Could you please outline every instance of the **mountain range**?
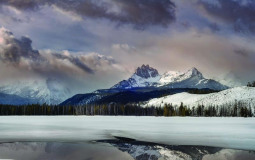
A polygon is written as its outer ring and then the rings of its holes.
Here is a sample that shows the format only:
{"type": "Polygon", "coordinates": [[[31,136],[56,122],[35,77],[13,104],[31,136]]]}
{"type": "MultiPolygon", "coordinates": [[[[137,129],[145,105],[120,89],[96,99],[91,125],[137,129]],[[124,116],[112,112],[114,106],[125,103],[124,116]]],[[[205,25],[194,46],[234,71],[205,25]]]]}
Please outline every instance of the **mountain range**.
{"type": "Polygon", "coordinates": [[[0,99],[0,103],[3,104],[12,104],[17,105],[30,104],[34,104],[36,103],[41,104],[45,103],[54,105],[63,102],[63,101],[71,96],[71,92],[69,88],[65,87],[61,82],[55,79],[47,78],[49,79],[43,80],[45,79],[27,80],[21,80],[14,82],[10,82],[1,86],[0,87],[0,93],[5,95],[6,98],[2,97],[0,99]],[[13,98],[13,101],[7,101],[7,96],[9,100],[11,96],[14,97],[20,97],[18,98],[13,98]]]}
{"type": "Polygon", "coordinates": [[[123,80],[116,84],[112,87],[108,89],[98,90],[92,93],[83,94],[79,94],[72,97],[60,104],[63,105],[79,105],[99,103],[109,103],[113,102],[120,103],[135,103],[143,101],[147,101],[152,98],[156,98],[161,97],[165,95],[172,95],[178,93],[191,91],[195,89],[199,89],[208,92],[213,92],[228,89],[228,87],[216,81],[211,79],[207,79],[194,67],[184,72],[174,71],[169,71],[161,75],[159,74],[157,70],[153,68],[148,65],[143,65],[137,68],[132,76],[126,80],[123,80]]]}
{"type": "Polygon", "coordinates": [[[214,80],[205,78],[200,71],[195,68],[194,67],[184,72],[176,71],[168,71],[161,75],[157,70],[147,65],[142,65],[136,69],[134,73],[127,80],[123,80],[108,89],[100,89],[95,91],[95,92],[83,94],[78,94],[70,98],[71,90],[59,81],[55,79],[38,80],[20,81],[15,83],[11,83],[0,86],[0,93],[7,96],[1,96],[0,103],[5,104],[13,104],[17,105],[37,103],[41,104],[45,103],[49,104],[74,105],[79,105],[97,103],[104,103],[115,102],[124,103],[133,102],[146,101],[152,98],[156,98],[166,94],[173,94],[191,90],[192,89],[198,89],[218,91],[227,89],[228,87],[214,80]],[[17,97],[14,104],[10,99],[11,96],[17,97]]]}
{"type": "Polygon", "coordinates": [[[196,88],[200,89],[205,88],[216,90],[223,90],[228,88],[228,87],[214,80],[204,78],[204,77],[201,72],[200,72],[195,68],[194,67],[184,72],[176,71],[170,71],[163,73],[165,74],[160,75],[157,70],[153,68],[148,65],[141,65],[143,66],[137,68],[135,72],[129,79],[125,80],[122,81],[113,86],[112,88],[125,89],[129,89],[139,87],[155,87],[176,88],[196,88]]]}

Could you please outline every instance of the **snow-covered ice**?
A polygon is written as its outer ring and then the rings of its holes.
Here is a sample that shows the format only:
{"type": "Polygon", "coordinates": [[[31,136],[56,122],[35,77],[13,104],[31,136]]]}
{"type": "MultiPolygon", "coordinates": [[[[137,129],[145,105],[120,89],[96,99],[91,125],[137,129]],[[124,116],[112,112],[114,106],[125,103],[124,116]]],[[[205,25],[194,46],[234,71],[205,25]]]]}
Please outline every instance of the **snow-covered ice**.
{"type": "Polygon", "coordinates": [[[131,138],[141,141],[153,142],[162,144],[175,145],[199,145],[238,149],[255,150],[255,118],[225,118],[185,117],[149,117],[111,116],[9,116],[7,117],[0,117],[0,141],[3,142],[28,141],[42,141],[83,142],[106,139],[112,139],[116,136],[131,138]]]}

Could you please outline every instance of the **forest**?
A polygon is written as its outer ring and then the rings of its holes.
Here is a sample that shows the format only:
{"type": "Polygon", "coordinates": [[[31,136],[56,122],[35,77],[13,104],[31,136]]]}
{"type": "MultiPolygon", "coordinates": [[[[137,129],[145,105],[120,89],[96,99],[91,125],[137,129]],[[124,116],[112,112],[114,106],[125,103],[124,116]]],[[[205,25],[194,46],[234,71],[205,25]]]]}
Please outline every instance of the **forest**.
{"type": "Polygon", "coordinates": [[[247,87],[255,87],[255,81],[251,82],[248,82],[247,87]]]}
{"type": "Polygon", "coordinates": [[[115,103],[103,104],[98,105],[96,104],[91,105],[69,106],[49,105],[45,104],[39,105],[41,104],[36,104],[16,106],[12,105],[0,105],[0,115],[4,116],[11,115],[50,115],[54,116],[59,115],[106,115],[115,116],[119,115],[124,116],[167,116],[165,117],[172,116],[184,116],[207,117],[253,117],[254,115],[252,111],[252,107],[247,105],[240,102],[236,102],[233,104],[227,104],[219,106],[207,106],[201,105],[190,107],[185,106],[182,102],[179,106],[169,104],[164,104],[164,107],[146,106],[142,106],[141,104],[133,103],[124,105],[115,103]]]}

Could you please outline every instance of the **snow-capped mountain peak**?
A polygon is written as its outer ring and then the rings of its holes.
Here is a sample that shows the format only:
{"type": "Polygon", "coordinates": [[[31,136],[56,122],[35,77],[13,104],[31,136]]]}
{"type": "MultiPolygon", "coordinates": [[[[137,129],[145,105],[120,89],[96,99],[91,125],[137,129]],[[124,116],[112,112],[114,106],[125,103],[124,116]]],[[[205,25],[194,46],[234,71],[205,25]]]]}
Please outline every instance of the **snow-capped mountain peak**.
{"type": "Polygon", "coordinates": [[[190,69],[185,72],[175,71],[169,71],[164,73],[161,77],[160,81],[158,85],[161,86],[171,83],[175,82],[179,82],[193,77],[202,78],[203,78],[203,76],[201,72],[199,71],[194,67],[190,69]]]}
{"type": "Polygon", "coordinates": [[[166,72],[162,75],[160,80],[159,83],[160,84],[162,85],[167,84],[171,82],[173,82],[177,80],[179,76],[184,74],[185,73],[178,71],[169,71],[167,72],[166,72]]]}
{"type": "Polygon", "coordinates": [[[166,72],[162,75],[159,74],[157,70],[153,68],[148,65],[141,65],[143,66],[137,68],[135,72],[128,80],[124,80],[113,86],[112,88],[127,89],[129,89],[139,87],[156,87],[177,88],[208,88],[216,90],[223,90],[228,88],[229,87],[223,85],[216,81],[209,79],[204,78],[202,74],[199,70],[194,67],[184,72],[176,71],[170,71],[166,72]]]}
{"type": "Polygon", "coordinates": [[[195,79],[193,78],[200,79],[204,79],[204,78],[201,72],[199,71],[194,67],[192,67],[192,68],[183,73],[184,74],[179,75],[177,81],[181,81],[191,78],[195,79]]]}
{"type": "Polygon", "coordinates": [[[129,79],[125,80],[122,81],[112,87],[113,88],[125,89],[129,89],[139,87],[147,87],[154,86],[157,84],[161,77],[156,69],[153,68],[148,65],[142,65],[142,66],[137,68],[135,71],[135,72],[129,79]]]}
{"type": "Polygon", "coordinates": [[[203,78],[203,76],[201,72],[200,71],[199,72],[197,68],[193,67],[192,68],[188,70],[185,74],[186,75],[192,77],[193,76],[197,76],[203,78]]]}
{"type": "Polygon", "coordinates": [[[148,79],[146,78],[149,78],[155,77],[159,76],[159,74],[157,70],[153,68],[148,65],[144,65],[144,63],[142,66],[137,68],[134,74],[140,77],[148,79]]]}

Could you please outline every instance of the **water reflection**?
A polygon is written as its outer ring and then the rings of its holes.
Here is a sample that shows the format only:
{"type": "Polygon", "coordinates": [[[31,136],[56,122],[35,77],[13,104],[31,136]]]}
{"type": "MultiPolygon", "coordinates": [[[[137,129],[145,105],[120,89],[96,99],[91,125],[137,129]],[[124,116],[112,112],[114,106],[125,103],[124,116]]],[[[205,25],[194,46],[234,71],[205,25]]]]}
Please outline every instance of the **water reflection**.
{"type": "Polygon", "coordinates": [[[0,144],[0,159],[26,160],[83,160],[102,160],[102,156],[106,160],[110,160],[114,159],[119,160],[129,160],[133,159],[128,153],[122,152],[116,148],[109,144],[103,143],[70,143],[48,142],[16,142],[14,143],[4,143],[0,144]]]}
{"type": "Polygon", "coordinates": [[[227,149],[219,148],[215,147],[195,146],[173,146],[150,143],[135,141],[111,140],[103,140],[101,141],[94,142],[88,143],[72,143],[50,142],[26,142],[4,143],[0,143],[0,159],[27,160],[103,160],[130,160],[134,159],[139,160],[167,160],[171,159],[182,160],[220,160],[255,160],[255,151],[250,151],[227,149]]]}

